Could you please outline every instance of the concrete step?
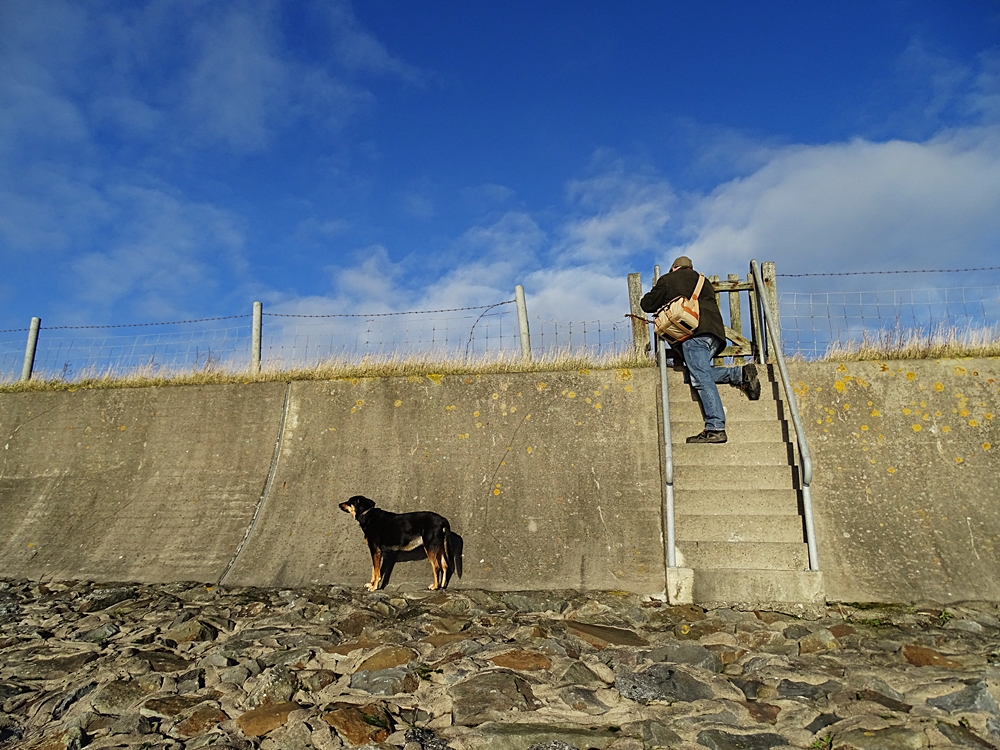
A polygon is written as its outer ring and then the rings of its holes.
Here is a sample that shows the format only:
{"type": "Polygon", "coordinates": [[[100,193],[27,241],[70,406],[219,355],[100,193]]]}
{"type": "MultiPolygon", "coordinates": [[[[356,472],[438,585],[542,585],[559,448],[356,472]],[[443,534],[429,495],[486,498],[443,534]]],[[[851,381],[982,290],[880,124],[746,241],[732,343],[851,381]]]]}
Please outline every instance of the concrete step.
{"type": "Polygon", "coordinates": [[[713,464],[714,459],[707,451],[725,451],[727,445],[704,445],[700,447],[706,451],[705,465],[679,465],[674,468],[674,488],[684,489],[713,490],[725,491],[741,488],[760,490],[786,490],[799,488],[799,471],[797,467],[769,465],[758,466],[744,465],[721,465],[713,464]]]}
{"type": "Polygon", "coordinates": [[[802,571],[808,569],[808,549],[806,543],[750,543],[678,541],[676,545],[678,558],[678,565],[698,570],[709,569],[787,570],[802,571]]]}
{"type": "MultiPolygon", "coordinates": [[[[765,442],[789,442],[788,423],[776,419],[768,421],[755,420],[749,421],[745,420],[727,419],[726,433],[730,444],[735,444],[765,442]]],[[[701,432],[704,428],[704,421],[700,414],[698,419],[693,421],[686,421],[675,419],[671,414],[671,444],[676,445],[684,445],[687,437],[701,432]]]]}
{"type": "MultiPolygon", "coordinates": [[[[784,418],[784,413],[779,402],[763,398],[757,401],[749,401],[741,392],[724,385],[719,391],[728,423],[739,421],[753,421],[776,422],[784,418]]],[[[683,398],[672,392],[670,398],[670,423],[680,422],[700,423],[703,429],[704,418],[700,403],[697,399],[683,398]]]]}
{"type": "Polygon", "coordinates": [[[814,604],[821,604],[826,600],[821,572],[782,570],[751,570],[716,569],[712,570],[695,570],[692,591],[693,603],[743,603],[792,602],[814,604]]]}
{"type": "Polygon", "coordinates": [[[720,445],[688,444],[674,445],[672,452],[674,466],[739,465],[762,466],[764,465],[790,466],[795,458],[790,445],[782,442],[735,443],[720,445]],[[705,449],[716,449],[709,452],[705,449]]]}
{"type": "Polygon", "coordinates": [[[802,522],[798,516],[784,515],[754,515],[726,516],[710,515],[706,516],[677,514],[675,518],[676,537],[678,541],[696,541],[738,543],[802,543],[804,539],[802,522]]]}
{"type": "Polygon", "coordinates": [[[675,488],[675,510],[677,514],[711,516],[768,515],[782,515],[799,516],[799,494],[793,489],[769,489],[759,490],[742,487],[723,492],[704,492],[695,487],[675,488]]]}

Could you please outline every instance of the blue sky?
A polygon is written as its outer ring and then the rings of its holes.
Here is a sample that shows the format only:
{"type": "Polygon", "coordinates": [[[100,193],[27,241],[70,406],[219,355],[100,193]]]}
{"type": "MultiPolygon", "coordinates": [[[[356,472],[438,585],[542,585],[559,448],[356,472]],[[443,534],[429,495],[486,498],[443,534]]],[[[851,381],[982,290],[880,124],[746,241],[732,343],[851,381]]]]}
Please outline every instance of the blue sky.
{"type": "MultiPolygon", "coordinates": [[[[35,314],[51,325],[143,322],[247,312],[255,299],[271,312],[330,313],[391,311],[485,304],[512,298],[514,284],[524,284],[531,314],[558,320],[619,319],[627,309],[625,278],[685,253],[706,273],[745,273],[750,257],[773,261],[786,273],[1000,265],[1000,4],[992,0],[852,2],[486,1],[131,0],[127,2],[2,0],[0,18],[0,328],[22,327],[35,314]]],[[[863,276],[846,282],[800,282],[863,289],[883,281],[863,276]]],[[[905,286],[964,280],[896,277],[905,286]]]]}

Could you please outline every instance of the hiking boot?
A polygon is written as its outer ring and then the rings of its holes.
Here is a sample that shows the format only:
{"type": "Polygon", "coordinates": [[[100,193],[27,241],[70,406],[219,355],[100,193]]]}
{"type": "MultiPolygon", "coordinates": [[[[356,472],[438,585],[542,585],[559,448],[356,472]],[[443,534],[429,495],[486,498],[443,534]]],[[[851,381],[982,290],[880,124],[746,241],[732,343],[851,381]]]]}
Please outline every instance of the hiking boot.
{"type": "Polygon", "coordinates": [[[742,367],[742,377],[743,381],[739,387],[751,401],[759,400],[761,393],[761,387],[757,372],[756,364],[749,364],[742,367]]]}
{"type": "Polygon", "coordinates": [[[687,438],[685,442],[690,444],[707,443],[720,444],[727,442],[727,436],[724,430],[718,431],[706,430],[696,435],[687,438]]]}

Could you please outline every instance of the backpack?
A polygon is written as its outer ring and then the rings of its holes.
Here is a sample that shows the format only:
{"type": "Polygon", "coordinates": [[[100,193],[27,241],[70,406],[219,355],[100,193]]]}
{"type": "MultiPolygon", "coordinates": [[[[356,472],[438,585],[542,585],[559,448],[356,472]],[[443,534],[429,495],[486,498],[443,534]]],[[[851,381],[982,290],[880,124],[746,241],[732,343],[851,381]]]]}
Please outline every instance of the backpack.
{"type": "Polygon", "coordinates": [[[681,342],[693,337],[699,325],[700,311],[698,297],[702,289],[705,279],[705,275],[699,274],[699,280],[690,298],[679,296],[666,304],[656,313],[654,320],[654,330],[657,335],[669,338],[672,342],[681,342]]]}

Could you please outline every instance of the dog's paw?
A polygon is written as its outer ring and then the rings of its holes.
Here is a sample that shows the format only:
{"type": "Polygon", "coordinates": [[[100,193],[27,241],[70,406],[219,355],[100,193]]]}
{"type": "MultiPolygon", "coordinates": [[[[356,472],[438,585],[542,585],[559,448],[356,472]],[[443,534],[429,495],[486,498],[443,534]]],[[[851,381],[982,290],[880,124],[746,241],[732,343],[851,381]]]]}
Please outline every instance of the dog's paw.
{"type": "Polygon", "coordinates": [[[375,584],[371,583],[366,583],[365,585],[364,583],[364,588],[369,591],[373,591],[377,588],[375,584]]]}

